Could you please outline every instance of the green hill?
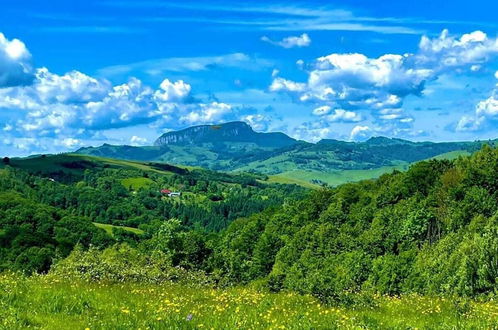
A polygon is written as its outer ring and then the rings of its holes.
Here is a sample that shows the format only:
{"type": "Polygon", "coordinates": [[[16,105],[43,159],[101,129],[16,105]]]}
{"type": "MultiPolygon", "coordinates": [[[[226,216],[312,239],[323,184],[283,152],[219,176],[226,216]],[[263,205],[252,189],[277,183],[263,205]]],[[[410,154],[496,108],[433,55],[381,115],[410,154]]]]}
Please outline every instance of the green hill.
{"type": "Polygon", "coordinates": [[[368,178],[373,178],[394,168],[404,168],[414,162],[436,157],[445,158],[468,154],[478,150],[484,143],[494,145],[497,141],[453,142],[440,143],[426,142],[418,142],[382,137],[375,137],[363,142],[349,142],[327,139],[322,140],[315,144],[295,140],[282,133],[258,133],[253,131],[249,125],[241,122],[232,122],[219,125],[204,125],[166,133],[157,139],[154,146],[141,147],[104,145],[100,147],[80,148],[77,153],[82,154],[132,160],[163,162],[171,164],[195,166],[228,172],[252,172],[274,176],[275,180],[292,177],[294,181],[306,185],[321,181],[331,185],[368,178]]]}

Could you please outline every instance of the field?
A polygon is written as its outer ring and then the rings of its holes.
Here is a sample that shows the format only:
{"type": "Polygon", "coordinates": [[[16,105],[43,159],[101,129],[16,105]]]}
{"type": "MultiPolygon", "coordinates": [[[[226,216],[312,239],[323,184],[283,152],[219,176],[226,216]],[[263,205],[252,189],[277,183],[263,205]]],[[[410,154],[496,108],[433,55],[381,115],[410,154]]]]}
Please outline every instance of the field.
{"type": "Polygon", "coordinates": [[[134,233],[138,235],[142,235],[144,232],[141,230],[137,228],[122,226],[114,226],[114,225],[98,223],[95,222],[93,223],[96,227],[104,229],[106,232],[112,236],[113,234],[113,228],[123,229],[124,230],[134,233]]]}
{"type": "MultiPolygon", "coordinates": [[[[48,155],[43,157],[13,158],[9,161],[11,166],[37,173],[52,173],[56,171],[62,171],[67,173],[80,174],[85,169],[108,167],[113,168],[122,168],[135,169],[169,175],[173,173],[155,168],[146,163],[90,156],[75,154],[61,154],[59,155],[48,155]]],[[[6,166],[2,163],[0,163],[0,168],[6,166]]]]}
{"type": "Polygon", "coordinates": [[[468,156],[472,154],[468,151],[464,150],[457,150],[455,151],[454,151],[442,154],[436,156],[431,158],[432,159],[440,160],[445,159],[452,160],[457,158],[461,156],[468,156]]]}
{"type": "Polygon", "coordinates": [[[135,191],[139,190],[139,189],[148,187],[148,186],[154,182],[154,181],[148,178],[140,177],[134,177],[130,178],[126,178],[120,181],[125,188],[130,189],[130,188],[135,191]]]}
{"type": "MultiPolygon", "coordinates": [[[[405,171],[411,165],[407,163],[394,166],[387,166],[363,170],[344,170],[322,171],[303,170],[295,169],[278,174],[269,176],[269,182],[283,183],[288,184],[296,184],[310,188],[317,188],[319,185],[312,183],[312,180],[318,180],[328,184],[330,186],[336,186],[345,183],[377,178],[383,174],[390,173],[394,170],[405,171]]],[[[458,150],[442,154],[429,159],[434,159],[441,160],[445,159],[452,160],[462,156],[469,156],[471,153],[465,150],[458,150]]]]}
{"type": "Polygon", "coordinates": [[[269,176],[269,181],[272,182],[292,184],[293,183],[312,188],[319,186],[312,183],[311,180],[319,180],[326,183],[331,186],[336,186],[345,183],[377,178],[383,174],[392,172],[394,170],[406,170],[409,165],[399,165],[397,166],[388,166],[366,170],[340,170],[328,172],[324,172],[300,170],[295,170],[269,176]]]}
{"type": "Polygon", "coordinates": [[[323,329],[346,328],[401,329],[432,328],[452,329],[457,328],[492,328],[498,326],[498,302],[482,303],[460,299],[431,298],[418,296],[394,297],[376,296],[350,307],[332,306],[323,305],[313,297],[288,293],[270,294],[247,288],[235,288],[222,290],[166,283],[158,285],[125,283],[119,284],[92,283],[62,279],[51,275],[26,278],[10,274],[0,275],[0,329],[22,329],[29,328],[52,329],[233,329],[257,329],[261,328],[282,329],[323,329]]]}

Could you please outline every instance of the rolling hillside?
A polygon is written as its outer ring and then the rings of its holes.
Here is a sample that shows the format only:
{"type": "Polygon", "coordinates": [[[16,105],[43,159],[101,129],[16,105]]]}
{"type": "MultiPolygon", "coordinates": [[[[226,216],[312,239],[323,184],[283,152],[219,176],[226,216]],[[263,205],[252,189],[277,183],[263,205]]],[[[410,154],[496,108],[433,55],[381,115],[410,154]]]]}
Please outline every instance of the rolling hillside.
{"type": "Polygon", "coordinates": [[[453,142],[438,143],[428,142],[415,142],[399,139],[380,137],[374,137],[364,142],[350,142],[328,139],[322,140],[315,144],[295,140],[282,133],[257,133],[247,124],[240,122],[232,122],[227,124],[197,126],[178,131],[166,133],[157,139],[154,145],[141,147],[110,145],[106,144],[100,147],[82,148],[75,152],[81,154],[131,160],[162,162],[179,165],[196,166],[224,172],[248,172],[270,175],[276,182],[293,182],[307,186],[324,183],[335,185],[346,182],[372,178],[395,169],[406,169],[411,163],[430,158],[454,158],[460,155],[467,155],[479,149],[485,143],[494,145],[497,141],[453,142]]]}

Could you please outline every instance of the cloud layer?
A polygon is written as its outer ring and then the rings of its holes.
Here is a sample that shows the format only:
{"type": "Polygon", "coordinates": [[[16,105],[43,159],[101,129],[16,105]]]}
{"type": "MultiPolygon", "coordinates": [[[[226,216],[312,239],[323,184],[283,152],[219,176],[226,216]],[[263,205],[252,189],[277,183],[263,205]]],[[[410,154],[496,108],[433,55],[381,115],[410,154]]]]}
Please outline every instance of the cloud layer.
{"type": "Polygon", "coordinates": [[[0,32],[0,88],[28,84],[33,80],[32,69],[31,55],[23,42],[17,39],[9,40],[0,32]]]}
{"type": "MultiPolygon", "coordinates": [[[[490,97],[486,99],[481,101],[476,105],[474,114],[469,116],[467,115],[462,117],[457,124],[456,129],[457,131],[466,132],[473,132],[483,130],[495,129],[498,122],[498,85],[497,83],[492,91],[490,97]]],[[[495,74],[495,76],[498,80],[498,70],[495,74]]]]}
{"type": "MultiPolygon", "coordinates": [[[[299,102],[315,104],[319,107],[314,111],[314,115],[323,115],[324,109],[350,112],[355,111],[368,111],[377,127],[376,131],[386,134],[406,133],[414,119],[403,112],[403,102],[408,95],[422,96],[428,83],[449,72],[475,72],[479,67],[498,55],[498,39],[489,37],[481,31],[477,31],[457,37],[450,35],[446,29],[436,38],[422,37],[417,52],[413,54],[386,54],[376,58],[370,58],[363,54],[356,53],[340,54],[335,53],[318,58],[307,66],[308,79],[304,82],[297,82],[276,76],[269,87],[270,91],[288,93],[299,102]]],[[[493,107],[493,102],[481,105],[482,113],[493,107]]],[[[353,131],[351,136],[356,137],[353,131]]]]}
{"type": "Polygon", "coordinates": [[[274,41],[268,37],[264,35],[261,39],[262,41],[267,42],[274,45],[289,49],[289,48],[300,47],[306,47],[310,46],[311,42],[311,40],[307,33],[303,33],[302,35],[298,36],[293,36],[287,37],[285,38],[280,41],[274,41]]]}
{"type": "MultiPolygon", "coordinates": [[[[107,80],[94,78],[77,71],[72,71],[62,75],[51,73],[47,68],[41,68],[36,71],[32,85],[0,88],[0,109],[17,112],[16,118],[6,122],[1,129],[10,136],[9,143],[13,138],[22,147],[39,138],[58,138],[60,144],[69,148],[78,145],[81,139],[88,139],[99,135],[99,131],[147,124],[156,127],[212,123],[236,113],[232,106],[219,102],[204,103],[192,100],[190,85],[181,80],[175,81],[164,79],[157,89],[153,89],[135,78],[130,78],[126,83],[114,86],[107,80]]],[[[136,144],[145,142],[142,138],[132,137],[131,143],[136,144]]]]}

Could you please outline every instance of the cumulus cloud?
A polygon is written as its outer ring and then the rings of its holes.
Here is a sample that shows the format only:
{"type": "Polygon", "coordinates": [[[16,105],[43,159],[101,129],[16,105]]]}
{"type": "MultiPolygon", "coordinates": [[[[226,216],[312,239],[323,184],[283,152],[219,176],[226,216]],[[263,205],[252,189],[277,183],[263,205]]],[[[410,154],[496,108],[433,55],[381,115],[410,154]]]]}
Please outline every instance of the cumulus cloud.
{"type": "Polygon", "coordinates": [[[146,138],[140,137],[135,135],[131,137],[130,140],[131,145],[137,146],[146,145],[148,141],[147,140],[146,138]]]}
{"type": "MultiPolygon", "coordinates": [[[[269,89],[271,91],[288,93],[299,102],[313,103],[316,107],[314,111],[315,115],[328,113],[334,109],[342,109],[346,111],[368,110],[378,125],[398,125],[404,129],[413,122],[413,118],[404,114],[402,108],[404,100],[408,95],[422,96],[427,83],[436,79],[443,74],[454,72],[473,72],[498,54],[498,38],[491,38],[481,31],[477,31],[457,37],[450,35],[446,29],[436,38],[422,37],[417,52],[412,54],[386,54],[373,59],[358,53],[340,54],[336,53],[317,58],[314,62],[309,64],[308,79],[304,82],[293,81],[278,76],[274,77],[269,89]]],[[[488,102],[481,112],[488,112],[493,106],[493,102],[488,102]]]]}
{"type": "Polygon", "coordinates": [[[342,109],[335,109],[333,114],[324,117],[327,121],[332,122],[341,122],[345,123],[350,122],[358,122],[362,120],[362,116],[357,113],[351,111],[347,111],[342,109]]]}
{"type": "Polygon", "coordinates": [[[200,104],[198,109],[190,112],[184,116],[180,117],[180,121],[190,124],[199,124],[214,123],[219,121],[226,115],[231,113],[233,109],[231,105],[225,103],[213,102],[209,104],[200,104]]]}
{"type": "MultiPolygon", "coordinates": [[[[496,127],[496,125],[492,125],[498,123],[498,83],[492,91],[490,97],[477,103],[474,114],[470,116],[463,116],[459,121],[456,126],[456,130],[461,132],[470,131],[476,131],[483,130],[496,127]]],[[[495,74],[495,76],[498,80],[498,70],[495,74]]]]}
{"type": "Polygon", "coordinates": [[[279,92],[279,91],[298,92],[303,92],[305,91],[307,87],[305,83],[300,83],[278,77],[273,80],[271,85],[269,86],[270,91],[274,91],[279,92]]]}
{"type": "Polygon", "coordinates": [[[254,130],[259,131],[267,131],[272,120],[269,116],[264,115],[260,114],[251,114],[242,117],[241,120],[244,121],[250,125],[254,130]]]}
{"type": "MultiPolygon", "coordinates": [[[[126,83],[114,86],[107,80],[94,78],[77,71],[72,71],[63,75],[59,75],[49,72],[45,67],[36,71],[32,85],[0,88],[0,109],[17,110],[17,115],[2,127],[2,132],[18,139],[22,137],[36,138],[57,137],[59,145],[69,148],[80,145],[82,139],[93,138],[99,131],[130,127],[141,124],[178,126],[183,123],[187,124],[210,123],[220,121],[224,116],[232,114],[232,105],[217,102],[205,103],[191,99],[191,86],[182,80],[174,81],[165,78],[156,90],[135,78],[130,78],[126,83]]],[[[38,147],[27,140],[19,142],[20,148],[38,147]]],[[[132,137],[132,144],[140,144],[144,142],[137,137],[132,137]]]]}
{"type": "Polygon", "coordinates": [[[332,109],[330,106],[326,105],[325,105],[323,106],[322,106],[315,108],[312,112],[314,115],[319,116],[325,115],[329,114],[332,109]]]}
{"type": "Polygon", "coordinates": [[[80,140],[72,138],[64,138],[66,139],[62,139],[61,142],[62,145],[68,148],[73,148],[82,144],[80,140]]]}
{"type": "Polygon", "coordinates": [[[474,66],[485,63],[498,54],[498,38],[489,38],[483,31],[476,31],[457,37],[449,35],[448,30],[443,30],[439,37],[433,39],[423,36],[419,44],[419,52],[415,58],[417,65],[421,65],[429,67],[434,71],[442,71],[455,68],[459,69],[467,67],[471,69],[474,66]]]}
{"type": "Polygon", "coordinates": [[[351,131],[350,136],[350,140],[356,141],[360,141],[365,140],[372,136],[374,133],[372,129],[370,127],[366,126],[359,126],[359,125],[354,127],[351,131]]]}
{"type": "Polygon", "coordinates": [[[322,121],[312,121],[310,122],[306,122],[294,128],[292,132],[291,136],[299,140],[307,140],[313,142],[317,142],[323,139],[330,138],[335,132],[331,128],[331,127],[322,121]]]}
{"type": "Polygon", "coordinates": [[[31,55],[23,42],[17,39],[8,40],[1,32],[0,35],[0,88],[14,86],[29,84],[33,78],[33,73],[31,55]]]}
{"type": "Polygon", "coordinates": [[[275,41],[266,36],[261,37],[261,41],[267,42],[274,45],[289,49],[289,48],[300,47],[307,47],[311,44],[311,40],[307,33],[303,33],[302,35],[298,36],[293,36],[287,37],[283,39],[280,41],[275,41]]]}
{"type": "Polygon", "coordinates": [[[326,105],[314,109],[312,112],[315,116],[319,116],[329,122],[340,122],[344,123],[351,122],[357,122],[362,120],[362,116],[357,113],[352,111],[348,111],[343,109],[334,109],[331,114],[332,108],[326,105]]]}

